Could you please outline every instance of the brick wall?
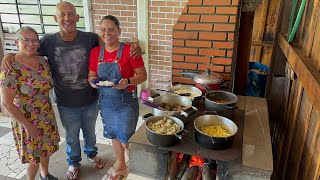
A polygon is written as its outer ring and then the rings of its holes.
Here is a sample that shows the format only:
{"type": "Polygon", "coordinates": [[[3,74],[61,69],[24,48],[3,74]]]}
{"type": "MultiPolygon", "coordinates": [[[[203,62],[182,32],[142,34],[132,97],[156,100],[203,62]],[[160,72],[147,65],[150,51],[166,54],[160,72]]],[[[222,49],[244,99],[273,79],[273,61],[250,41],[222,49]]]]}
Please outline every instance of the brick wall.
{"type": "MultiPolygon", "coordinates": [[[[237,18],[238,6],[238,0],[149,0],[149,83],[149,87],[165,89],[172,81],[193,84],[193,80],[187,78],[183,78],[180,74],[183,70],[196,70],[203,71],[208,68],[222,75],[225,79],[229,80],[230,76],[233,53],[235,27],[237,18]],[[209,56],[214,56],[211,60],[209,56]]],[[[122,28],[122,38],[126,38],[137,37],[137,12],[136,1],[124,0],[92,0],[94,30],[99,33],[99,24],[100,20],[104,15],[111,14],[119,18],[122,28]]]]}
{"type": "Polygon", "coordinates": [[[173,29],[173,47],[172,52],[173,66],[172,64],[173,74],[172,81],[190,84],[194,83],[192,79],[182,77],[180,74],[183,71],[204,71],[209,68],[211,70],[217,72],[223,76],[226,80],[230,80],[231,67],[233,54],[234,39],[238,9],[238,0],[189,0],[173,29]]]}
{"type": "Polygon", "coordinates": [[[113,15],[117,17],[119,19],[122,31],[121,39],[122,38],[130,38],[137,37],[137,5],[136,0],[93,0],[92,3],[93,17],[93,21],[94,31],[98,33],[99,33],[100,21],[104,15],[113,15]]]}

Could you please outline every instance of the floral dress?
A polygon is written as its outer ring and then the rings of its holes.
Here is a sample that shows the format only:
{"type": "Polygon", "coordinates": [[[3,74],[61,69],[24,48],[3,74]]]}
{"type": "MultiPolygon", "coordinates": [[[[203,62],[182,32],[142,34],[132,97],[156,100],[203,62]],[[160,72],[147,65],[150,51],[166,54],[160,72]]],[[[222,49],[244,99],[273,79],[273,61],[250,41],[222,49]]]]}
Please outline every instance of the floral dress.
{"type": "Polygon", "coordinates": [[[52,79],[49,65],[45,57],[40,57],[40,61],[38,70],[33,70],[19,63],[12,64],[13,70],[8,73],[0,75],[0,87],[5,88],[16,89],[16,95],[13,102],[20,110],[21,113],[38,129],[36,138],[32,141],[28,140],[26,132],[23,126],[14,120],[12,120],[11,125],[16,147],[22,163],[30,163],[34,164],[42,162],[43,157],[48,157],[59,149],[59,144],[60,138],[54,113],[49,96],[49,91],[52,87],[52,79]]]}

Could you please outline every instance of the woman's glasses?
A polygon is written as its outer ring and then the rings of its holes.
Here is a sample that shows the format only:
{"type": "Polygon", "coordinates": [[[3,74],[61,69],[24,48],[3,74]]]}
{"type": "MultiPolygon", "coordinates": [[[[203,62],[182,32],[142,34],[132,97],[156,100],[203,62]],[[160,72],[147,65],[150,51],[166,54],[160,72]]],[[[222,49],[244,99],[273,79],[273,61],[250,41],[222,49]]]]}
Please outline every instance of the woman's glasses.
{"type": "Polygon", "coordinates": [[[18,39],[24,44],[30,44],[32,41],[32,44],[37,45],[39,44],[39,40],[37,39],[33,39],[23,38],[18,39]]]}

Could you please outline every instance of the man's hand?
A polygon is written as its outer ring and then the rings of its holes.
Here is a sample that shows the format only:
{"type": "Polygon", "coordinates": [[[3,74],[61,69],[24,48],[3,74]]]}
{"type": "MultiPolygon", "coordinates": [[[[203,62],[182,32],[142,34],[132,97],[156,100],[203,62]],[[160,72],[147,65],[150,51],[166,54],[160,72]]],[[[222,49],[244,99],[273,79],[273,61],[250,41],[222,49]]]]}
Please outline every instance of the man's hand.
{"type": "Polygon", "coordinates": [[[119,84],[115,85],[114,88],[119,89],[123,89],[127,88],[128,84],[129,86],[127,78],[123,78],[125,79],[121,79],[119,82],[119,84]]]}
{"type": "Polygon", "coordinates": [[[96,81],[100,82],[99,81],[98,77],[89,77],[89,80],[88,80],[90,84],[93,88],[98,88],[95,83],[96,81]]]}
{"type": "Polygon", "coordinates": [[[14,54],[7,54],[3,57],[1,67],[1,72],[8,72],[12,70],[12,66],[11,64],[15,62],[14,54]]]}
{"type": "Polygon", "coordinates": [[[130,50],[130,55],[132,58],[136,58],[142,55],[142,52],[141,47],[140,47],[138,42],[133,42],[135,43],[131,43],[130,50]]]}

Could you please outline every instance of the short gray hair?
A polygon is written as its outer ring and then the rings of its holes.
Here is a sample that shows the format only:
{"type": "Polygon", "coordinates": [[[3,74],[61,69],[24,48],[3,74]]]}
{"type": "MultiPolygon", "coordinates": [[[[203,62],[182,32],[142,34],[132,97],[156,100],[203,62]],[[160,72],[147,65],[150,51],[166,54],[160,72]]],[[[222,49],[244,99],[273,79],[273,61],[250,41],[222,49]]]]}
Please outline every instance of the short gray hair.
{"type": "Polygon", "coordinates": [[[24,26],[26,27],[22,27],[17,30],[15,34],[15,40],[19,40],[21,37],[22,32],[27,31],[28,31],[32,32],[36,34],[38,39],[39,39],[38,33],[32,28],[28,26],[24,26]]]}

